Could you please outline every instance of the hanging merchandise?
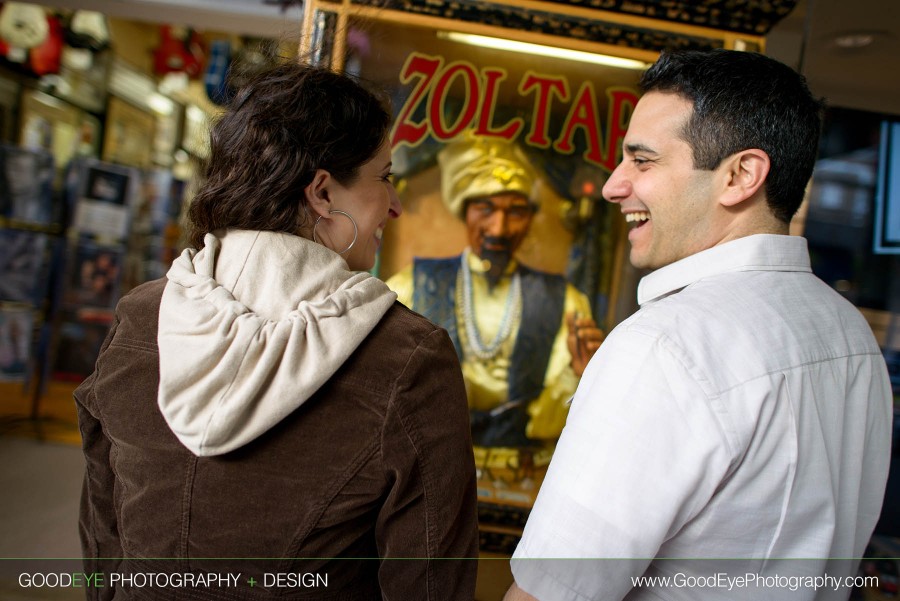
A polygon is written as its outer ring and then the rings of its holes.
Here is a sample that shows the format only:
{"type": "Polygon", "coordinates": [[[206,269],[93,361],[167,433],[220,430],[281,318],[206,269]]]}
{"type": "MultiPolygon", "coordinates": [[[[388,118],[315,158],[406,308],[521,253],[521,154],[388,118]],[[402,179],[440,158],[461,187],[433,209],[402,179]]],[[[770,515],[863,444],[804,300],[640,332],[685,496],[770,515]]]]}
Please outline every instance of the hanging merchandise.
{"type": "Polygon", "coordinates": [[[15,2],[6,2],[0,9],[0,37],[7,45],[5,54],[7,59],[13,62],[23,63],[27,58],[27,50],[40,45],[45,41],[48,35],[49,27],[43,8],[33,5],[15,2]]]}
{"type": "Polygon", "coordinates": [[[0,37],[12,46],[25,49],[33,48],[44,42],[48,34],[48,25],[44,10],[39,6],[14,2],[6,2],[0,10],[0,37]]]}
{"type": "Polygon", "coordinates": [[[28,63],[31,70],[38,75],[56,74],[60,71],[62,53],[64,45],[64,32],[62,24],[57,16],[47,15],[48,35],[43,43],[30,49],[28,56],[28,63]]]}
{"type": "Polygon", "coordinates": [[[205,88],[207,95],[211,101],[218,105],[228,104],[233,92],[227,84],[231,63],[231,42],[226,39],[212,41],[209,59],[204,79],[205,88]]]}
{"type": "Polygon", "coordinates": [[[94,65],[96,56],[108,48],[111,42],[109,30],[105,16],[100,13],[89,11],[76,11],[72,15],[67,24],[64,35],[66,44],[62,58],[63,65],[76,71],[89,71],[94,65]]]}
{"type": "Polygon", "coordinates": [[[191,78],[197,78],[203,71],[203,62],[205,58],[205,47],[201,36],[197,31],[163,24],[160,28],[160,44],[154,51],[154,74],[163,75],[174,72],[185,72],[191,78]]]}
{"type": "Polygon", "coordinates": [[[66,33],[66,42],[72,47],[85,49],[94,53],[101,52],[110,46],[111,38],[106,16],[98,12],[79,10],[72,15],[66,33]]]}
{"type": "Polygon", "coordinates": [[[276,65],[278,61],[277,41],[267,38],[242,37],[237,45],[225,39],[213,42],[205,79],[207,95],[216,104],[225,105],[244,81],[276,65]]]}

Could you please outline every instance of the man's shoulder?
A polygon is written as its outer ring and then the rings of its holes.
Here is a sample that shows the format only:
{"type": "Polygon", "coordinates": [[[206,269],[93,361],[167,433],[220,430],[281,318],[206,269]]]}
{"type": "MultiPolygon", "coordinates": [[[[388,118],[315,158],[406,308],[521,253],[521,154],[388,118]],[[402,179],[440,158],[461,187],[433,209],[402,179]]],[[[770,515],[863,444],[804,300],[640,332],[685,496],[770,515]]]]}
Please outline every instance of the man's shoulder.
{"type": "Polygon", "coordinates": [[[812,274],[796,272],[751,271],[730,273],[700,280],[679,291],[647,304],[620,325],[621,334],[642,339],[645,344],[655,344],[680,357],[720,390],[768,373],[859,354],[880,354],[871,330],[857,309],[812,274]]]}

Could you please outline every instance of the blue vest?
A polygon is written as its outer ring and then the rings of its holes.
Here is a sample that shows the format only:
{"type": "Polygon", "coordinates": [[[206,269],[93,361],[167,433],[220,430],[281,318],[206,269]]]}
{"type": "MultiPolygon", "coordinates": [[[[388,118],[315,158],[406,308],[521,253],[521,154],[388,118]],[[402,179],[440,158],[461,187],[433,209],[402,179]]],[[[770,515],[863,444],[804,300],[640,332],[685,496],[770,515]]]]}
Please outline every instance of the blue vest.
{"type": "MultiPolygon", "coordinates": [[[[551,354],[554,341],[562,324],[566,289],[566,282],[562,276],[544,273],[519,265],[522,290],[522,309],[521,324],[514,343],[508,377],[509,409],[499,414],[472,411],[473,441],[479,446],[530,446],[536,444],[525,437],[528,404],[540,395],[544,386],[544,378],[551,354]]],[[[413,265],[413,309],[447,330],[461,360],[463,355],[459,337],[455,305],[457,277],[462,256],[428,259],[415,259],[413,265]]]]}

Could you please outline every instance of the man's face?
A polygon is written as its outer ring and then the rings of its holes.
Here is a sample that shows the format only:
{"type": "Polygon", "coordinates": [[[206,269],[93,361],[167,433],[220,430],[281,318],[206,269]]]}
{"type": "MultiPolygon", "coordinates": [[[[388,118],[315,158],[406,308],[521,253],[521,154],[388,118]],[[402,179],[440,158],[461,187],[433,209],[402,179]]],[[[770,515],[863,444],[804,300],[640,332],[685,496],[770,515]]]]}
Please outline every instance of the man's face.
{"type": "Polygon", "coordinates": [[[693,169],[691,148],[680,136],[681,129],[693,112],[693,103],[678,95],[653,91],[644,95],[635,107],[623,144],[623,159],[603,187],[603,198],[619,205],[631,228],[628,235],[631,246],[630,260],[635,267],[654,269],[667,265],[715,245],[722,235],[717,229],[713,185],[717,171],[702,171],[693,169]]]}
{"type": "Polygon", "coordinates": [[[533,208],[527,199],[520,194],[504,192],[487,197],[472,199],[467,202],[465,215],[469,244],[472,251],[482,259],[492,259],[486,255],[506,256],[508,261],[519,247],[527,234],[531,224],[533,215],[533,208]]]}

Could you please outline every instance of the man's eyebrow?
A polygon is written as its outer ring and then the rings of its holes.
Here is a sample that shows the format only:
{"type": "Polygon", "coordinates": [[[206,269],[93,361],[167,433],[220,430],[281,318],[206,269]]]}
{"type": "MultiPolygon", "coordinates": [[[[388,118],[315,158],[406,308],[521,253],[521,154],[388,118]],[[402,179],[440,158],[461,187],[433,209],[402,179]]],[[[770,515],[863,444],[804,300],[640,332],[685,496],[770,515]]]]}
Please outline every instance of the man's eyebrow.
{"type": "Polygon", "coordinates": [[[655,150],[643,144],[639,143],[632,143],[624,145],[625,152],[629,154],[634,154],[639,152],[643,153],[654,154],[654,155],[658,154],[655,150]]]}

